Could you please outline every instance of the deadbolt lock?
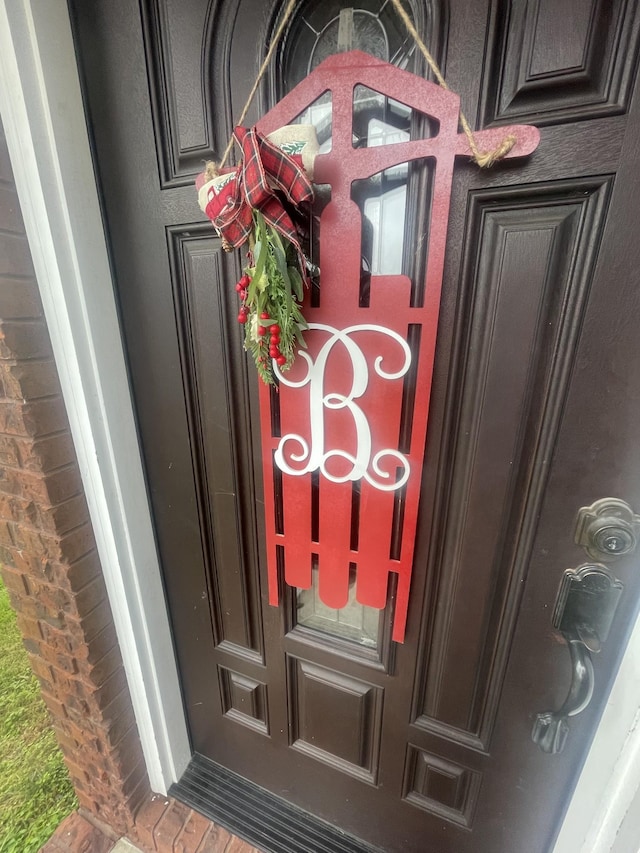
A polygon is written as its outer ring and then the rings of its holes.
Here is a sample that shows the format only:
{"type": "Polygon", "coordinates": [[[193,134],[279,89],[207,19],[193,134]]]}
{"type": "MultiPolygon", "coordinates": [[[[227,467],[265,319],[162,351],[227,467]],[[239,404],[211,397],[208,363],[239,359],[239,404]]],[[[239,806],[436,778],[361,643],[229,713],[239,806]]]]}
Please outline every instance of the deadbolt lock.
{"type": "Polygon", "coordinates": [[[636,515],[626,502],[615,498],[605,498],[597,501],[590,506],[581,508],[578,513],[575,540],[578,545],[582,546],[590,557],[601,560],[611,559],[631,553],[637,546],[640,535],[640,516],[636,515]]]}

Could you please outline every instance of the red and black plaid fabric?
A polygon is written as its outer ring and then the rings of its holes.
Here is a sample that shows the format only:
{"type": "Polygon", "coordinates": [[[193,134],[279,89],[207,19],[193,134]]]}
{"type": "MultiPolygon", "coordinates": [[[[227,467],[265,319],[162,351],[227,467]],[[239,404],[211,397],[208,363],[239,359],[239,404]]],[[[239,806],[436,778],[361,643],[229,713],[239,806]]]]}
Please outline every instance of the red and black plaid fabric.
{"type": "Polygon", "coordinates": [[[208,201],[206,212],[222,236],[235,248],[242,246],[253,228],[252,209],[259,209],[267,222],[294,244],[302,257],[302,252],[294,223],[284,207],[278,193],[282,194],[292,205],[297,206],[313,198],[312,186],[302,167],[301,158],[289,156],[254,129],[237,127],[234,135],[242,150],[242,160],[236,170],[234,179],[208,201]]]}

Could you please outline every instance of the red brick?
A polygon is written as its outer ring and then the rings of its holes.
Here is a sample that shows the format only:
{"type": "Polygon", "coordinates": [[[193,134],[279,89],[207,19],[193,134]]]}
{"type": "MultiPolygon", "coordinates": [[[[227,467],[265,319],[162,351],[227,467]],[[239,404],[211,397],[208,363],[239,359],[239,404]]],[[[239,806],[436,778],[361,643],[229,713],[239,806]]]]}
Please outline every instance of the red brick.
{"type": "Polygon", "coordinates": [[[0,436],[0,456],[6,460],[5,464],[44,474],[67,465],[75,460],[75,454],[70,433],[62,432],[40,439],[18,436],[0,436]]]}
{"type": "Polygon", "coordinates": [[[23,405],[13,400],[0,400],[0,433],[30,436],[42,436],[61,431],[68,427],[64,406],[61,396],[57,394],[49,397],[28,401],[23,405]]]}
{"type": "MultiPolygon", "coordinates": [[[[20,402],[28,401],[60,394],[60,386],[55,364],[51,358],[43,361],[36,361],[32,360],[26,363],[20,363],[0,362],[0,377],[2,377],[4,392],[7,397],[20,402]]],[[[4,295],[2,305],[4,309],[4,295]]]]}
{"type": "Polygon", "coordinates": [[[175,853],[194,853],[212,824],[209,820],[191,809],[178,836],[174,845],[175,853]]]}
{"type": "Polygon", "coordinates": [[[79,665],[77,659],[72,655],[60,651],[49,646],[41,641],[35,643],[35,648],[29,646],[29,651],[41,656],[45,660],[61,670],[71,673],[79,672],[79,665]]]}
{"type": "MultiPolygon", "coordinates": [[[[94,577],[101,573],[99,559],[94,549],[69,565],[61,564],[45,560],[39,557],[3,547],[0,540],[0,563],[11,565],[13,569],[29,578],[59,585],[72,591],[81,589],[94,577]]],[[[108,649],[104,648],[100,654],[105,654],[108,649]]]]}
{"type": "Polygon", "coordinates": [[[106,836],[111,839],[114,844],[119,840],[120,834],[103,821],[93,812],[87,813],[82,807],[77,810],[79,814],[86,819],[106,836]]]}
{"type": "Polygon", "coordinates": [[[80,474],[75,464],[71,464],[45,476],[39,473],[12,468],[0,469],[0,491],[27,500],[50,505],[63,502],[79,494],[82,489],[80,474]]]}
{"type": "Polygon", "coordinates": [[[94,757],[102,755],[105,751],[105,738],[104,729],[100,723],[91,718],[88,719],[79,725],[70,718],[65,718],[57,721],[55,725],[57,731],[63,732],[67,738],[76,744],[76,749],[90,751],[94,753],[94,757]]]}
{"type": "Polygon", "coordinates": [[[57,586],[49,582],[46,577],[32,578],[29,582],[32,597],[46,608],[55,609],[64,609],[69,616],[75,611],[75,596],[73,590],[70,589],[68,584],[57,586]]]}
{"type": "Polygon", "coordinates": [[[55,683],[55,677],[53,671],[53,667],[38,655],[29,655],[30,659],[31,667],[35,674],[40,678],[42,678],[55,683]]]}
{"type": "Polygon", "coordinates": [[[21,435],[28,435],[25,425],[25,418],[24,407],[18,406],[14,400],[1,399],[0,402],[0,432],[4,434],[21,435]]]}
{"type": "Polygon", "coordinates": [[[0,436],[0,460],[4,460],[3,464],[28,470],[41,474],[46,474],[74,462],[76,458],[70,433],[65,431],[54,435],[39,439],[28,438],[19,436],[0,436]]]}
{"type": "Polygon", "coordinates": [[[6,520],[19,522],[24,520],[28,523],[35,524],[37,515],[37,508],[35,504],[15,495],[8,494],[4,492],[0,492],[0,518],[6,520]]]}
{"type": "Polygon", "coordinates": [[[25,605],[31,604],[39,615],[35,617],[38,618],[47,611],[60,610],[64,610],[68,613],[74,609],[74,597],[71,591],[61,587],[57,587],[39,579],[32,579],[29,584],[31,590],[29,599],[25,601],[25,605]]]}
{"type": "Polygon", "coordinates": [[[20,628],[26,636],[38,637],[43,638],[43,633],[40,621],[46,621],[52,627],[64,627],[64,615],[59,611],[56,613],[43,607],[41,603],[34,598],[28,598],[23,595],[17,594],[10,591],[10,600],[13,607],[16,611],[20,628]],[[37,626],[38,634],[34,632],[34,625],[37,626]]]}
{"type": "Polygon", "coordinates": [[[6,436],[0,435],[0,465],[14,467],[18,467],[20,464],[20,458],[18,446],[18,439],[12,436],[6,436]]]}
{"type": "Polygon", "coordinates": [[[96,814],[100,813],[100,805],[91,794],[89,794],[80,788],[76,788],[76,796],[81,808],[92,814],[96,814]]]}
{"type": "Polygon", "coordinates": [[[0,538],[12,549],[37,555],[48,561],[57,562],[64,560],[75,561],[89,552],[94,546],[95,542],[92,529],[88,522],[61,537],[40,531],[28,526],[0,520],[0,538]]]}
{"type": "Polygon", "coordinates": [[[190,811],[188,807],[173,800],[165,811],[153,830],[153,838],[155,846],[159,850],[168,850],[172,851],[174,848],[174,843],[180,834],[184,823],[188,817],[190,811]]]}
{"type": "Polygon", "coordinates": [[[161,797],[157,795],[148,795],[136,815],[132,840],[143,849],[155,853],[261,853],[258,849],[239,838],[232,835],[225,829],[213,823],[203,816],[170,798],[161,797]]]}
{"type": "Polygon", "coordinates": [[[75,676],[48,665],[50,673],[42,672],[42,677],[47,679],[54,686],[55,692],[59,695],[64,695],[81,699],[84,697],[91,698],[92,701],[97,701],[99,695],[89,680],[81,675],[75,676]]]}
{"type": "Polygon", "coordinates": [[[65,762],[71,776],[76,780],[81,780],[87,783],[90,788],[92,780],[96,778],[97,770],[95,766],[92,769],[91,774],[86,764],[78,765],[74,759],[76,755],[72,753],[65,755],[65,762]]]}
{"type": "Polygon", "coordinates": [[[233,837],[227,830],[217,825],[212,823],[200,844],[196,849],[195,853],[224,853],[233,837]]]}
{"type": "Polygon", "coordinates": [[[225,849],[225,853],[252,853],[256,849],[245,841],[237,837],[233,836],[229,844],[225,849]]]}
{"type": "Polygon", "coordinates": [[[57,741],[62,751],[65,755],[71,755],[75,754],[82,755],[80,745],[59,726],[54,723],[54,729],[57,741]]]}
{"type": "Polygon", "coordinates": [[[4,584],[7,589],[20,595],[24,595],[28,596],[30,593],[30,586],[28,580],[22,572],[13,570],[13,568],[6,564],[0,564],[1,572],[4,584]]]}
{"type": "MultiPolygon", "coordinates": [[[[76,722],[82,721],[91,715],[92,710],[87,699],[77,697],[69,693],[59,693],[58,698],[63,700],[64,713],[76,722]]],[[[43,689],[43,695],[49,695],[47,691],[43,689]]],[[[47,703],[50,708],[51,706],[47,703]]]]}
{"type": "Polygon", "coordinates": [[[55,696],[45,691],[42,691],[43,698],[48,709],[54,718],[62,719],[68,716],[65,705],[55,696]]]}
{"type": "Polygon", "coordinates": [[[153,834],[156,826],[159,822],[165,812],[171,804],[171,799],[157,794],[152,794],[145,800],[135,816],[136,839],[151,849],[155,850],[154,836],[153,834]]]}
{"type": "Polygon", "coordinates": [[[0,538],[0,563],[11,566],[12,568],[28,577],[45,577],[44,566],[41,559],[29,554],[18,551],[5,543],[0,538]]]}
{"type": "Polygon", "coordinates": [[[2,320],[0,324],[0,359],[46,359],[52,357],[50,338],[43,320],[2,320]]]}
{"type": "Polygon", "coordinates": [[[60,626],[57,626],[43,620],[38,620],[38,625],[44,645],[57,652],[71,656],[79,660],[84,653],[84,644],[82,641],[82,636],[76,637],[71,632],[71,626],[75,624],[69,619],[60,626]]]}
{"type": "Polygon", "coordinates": [[[75,812],[63,821],[54,835],[41,850],[41,853],[78,853],[108,853],[112,848],[114,843],[113,838],[109,838],[82,816],[75,812]]]}
{"type": "Polygon", "coordinates": [[[22,608],[16,610],[17,623],[24,640],[33,640],[40,644],[42,640],[42,632],[40,622],[31,618],[23,612],[22,608]]]}

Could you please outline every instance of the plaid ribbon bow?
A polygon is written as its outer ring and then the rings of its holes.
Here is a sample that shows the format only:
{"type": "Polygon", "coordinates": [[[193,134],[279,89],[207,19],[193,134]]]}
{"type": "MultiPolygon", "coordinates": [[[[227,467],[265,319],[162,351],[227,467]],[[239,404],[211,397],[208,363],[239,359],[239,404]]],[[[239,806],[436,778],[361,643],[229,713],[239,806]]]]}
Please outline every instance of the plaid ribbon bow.
{"type": "Polygon", "coordinates": [[[282,193],[285,199],[295,207],[313,198],[312,186],[303,168],[300,155],[290,156],[253,129],[237,127],[233,135],[242,149],[242,159],[233,177],[217,194],[212,191],[206,206],[206,213],[221,234],[234,249],[244,244],[253,228],[252,209],[259,209],[267,221],[296,247],[304,267],[303,255],[295,226],[277,193],[282,193]]]}

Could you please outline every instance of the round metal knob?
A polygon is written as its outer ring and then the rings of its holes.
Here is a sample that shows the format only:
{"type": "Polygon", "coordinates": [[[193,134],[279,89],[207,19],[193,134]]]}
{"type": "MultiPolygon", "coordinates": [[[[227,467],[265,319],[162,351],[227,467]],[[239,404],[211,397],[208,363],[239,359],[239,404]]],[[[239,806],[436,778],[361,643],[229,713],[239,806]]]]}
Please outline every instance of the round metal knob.
{"type": "Polygon", "coordinates": [[[583,546],[590,556],[599,559],[613,558],[631,553],[637,547],[640,534],[640,517],[636,516],[626,502],[613,498],[606,498],[598,501],[589,507],[584,507],[579,511],[576,532],[576,543],[583,546]]]}

